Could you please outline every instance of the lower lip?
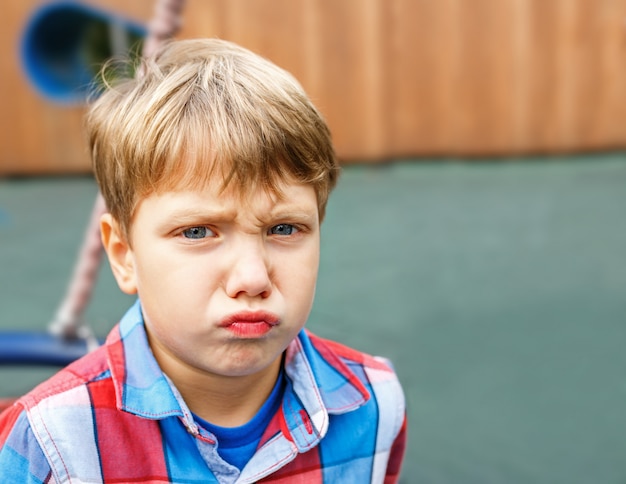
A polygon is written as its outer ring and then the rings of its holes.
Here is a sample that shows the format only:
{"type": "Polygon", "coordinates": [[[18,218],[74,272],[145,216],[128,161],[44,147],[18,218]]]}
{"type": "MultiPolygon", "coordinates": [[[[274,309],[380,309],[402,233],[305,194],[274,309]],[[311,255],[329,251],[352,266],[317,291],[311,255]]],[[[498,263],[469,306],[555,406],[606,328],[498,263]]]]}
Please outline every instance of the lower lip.
{"type": "Polygon", "coordinates": [[[257,322],[234,322],[225,327],[231,333],[240,338],[259,338],[269,333],[274,326],[264,321],[257,322]]]}

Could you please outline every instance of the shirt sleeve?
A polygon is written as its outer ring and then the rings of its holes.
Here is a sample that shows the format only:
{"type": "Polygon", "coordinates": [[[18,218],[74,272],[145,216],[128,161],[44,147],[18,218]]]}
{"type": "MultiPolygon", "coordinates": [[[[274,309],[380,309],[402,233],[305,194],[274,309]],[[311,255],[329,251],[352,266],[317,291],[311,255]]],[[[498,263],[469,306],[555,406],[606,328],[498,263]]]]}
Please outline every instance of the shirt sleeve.
{"type": "Polygon", "coordinates": [[[397,483],[400,477],[401,468],[406,448],[407,434],[407,419],[406,414],[401,428],[392,446],[389,457],[385,479],[384,484],[393,484],[397,483]]]}
{"type": "Polygon", "coordinates": [[[5,482],[18,482],[26,484],[42,484],[51,482],[51,470],[43,452],[33,433],[28,420],[26,412],[21,405],[15,404],[0,415],[0,474],[5,482]]]}

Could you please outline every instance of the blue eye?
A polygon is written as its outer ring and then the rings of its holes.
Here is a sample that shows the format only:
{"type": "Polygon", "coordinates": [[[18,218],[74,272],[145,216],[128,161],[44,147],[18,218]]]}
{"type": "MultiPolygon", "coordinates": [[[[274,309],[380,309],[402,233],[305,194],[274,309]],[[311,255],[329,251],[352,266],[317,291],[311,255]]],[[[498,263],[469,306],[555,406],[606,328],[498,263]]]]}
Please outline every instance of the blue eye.
{"type": "Polygon", "coordinates": [[[268,231],[272,235],[281,235],[286,236],[291,235],[297,232],[298,230],[294,225],[288,224],[279,224],[273,227],[268,231]]]}
{"type": "Polygon", "coordinates": [[[202,239],[213,234],[207,227],[199,226],[197,227],[193,227],[183,230],[181,233],[184,238],[191,239],[202,239]]]}

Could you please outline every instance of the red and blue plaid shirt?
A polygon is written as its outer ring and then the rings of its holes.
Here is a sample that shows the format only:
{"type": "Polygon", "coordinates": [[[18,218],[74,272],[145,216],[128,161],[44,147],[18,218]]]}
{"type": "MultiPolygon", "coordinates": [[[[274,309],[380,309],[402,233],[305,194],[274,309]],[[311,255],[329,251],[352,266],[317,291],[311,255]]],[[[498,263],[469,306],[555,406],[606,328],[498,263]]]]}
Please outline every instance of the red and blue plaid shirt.
{"type": "Polygon", "coordinates": [[[136,303],[110,334],[105,345],[69,366],[22,398],[0,416],[0,475],[3,483],[102,483],[163,482],[186,483],[388,483],[397,481],[405,447],[406,425],[404,396],[396,375],[385,361],[316,337],[303,330],[286,350],[285,361],[286,386],[281,406],[266,429],[254,455],[241,471],[227,463],[217,454],[215,437],[198,425],[177,390],[159,368],[148,345],[139,303],[136,303]]]}

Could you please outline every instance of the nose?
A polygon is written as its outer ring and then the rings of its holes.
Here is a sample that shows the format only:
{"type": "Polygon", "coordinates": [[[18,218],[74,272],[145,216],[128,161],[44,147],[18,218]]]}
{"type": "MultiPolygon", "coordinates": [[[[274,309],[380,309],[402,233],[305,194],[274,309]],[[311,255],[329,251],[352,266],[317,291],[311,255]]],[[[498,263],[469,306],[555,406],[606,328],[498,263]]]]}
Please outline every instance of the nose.
{"type": "Polygon", "coordinates": [[[244,295],[251,297],[255,297],[260,296],[264,298],[269,297],[272,287],[268,257],[262,243],[243,243],[238,245],[237,249],[232,256],[233,258],[230,270],[227,277],[225,290],[228,296],[234,298],[244,295]]]}

